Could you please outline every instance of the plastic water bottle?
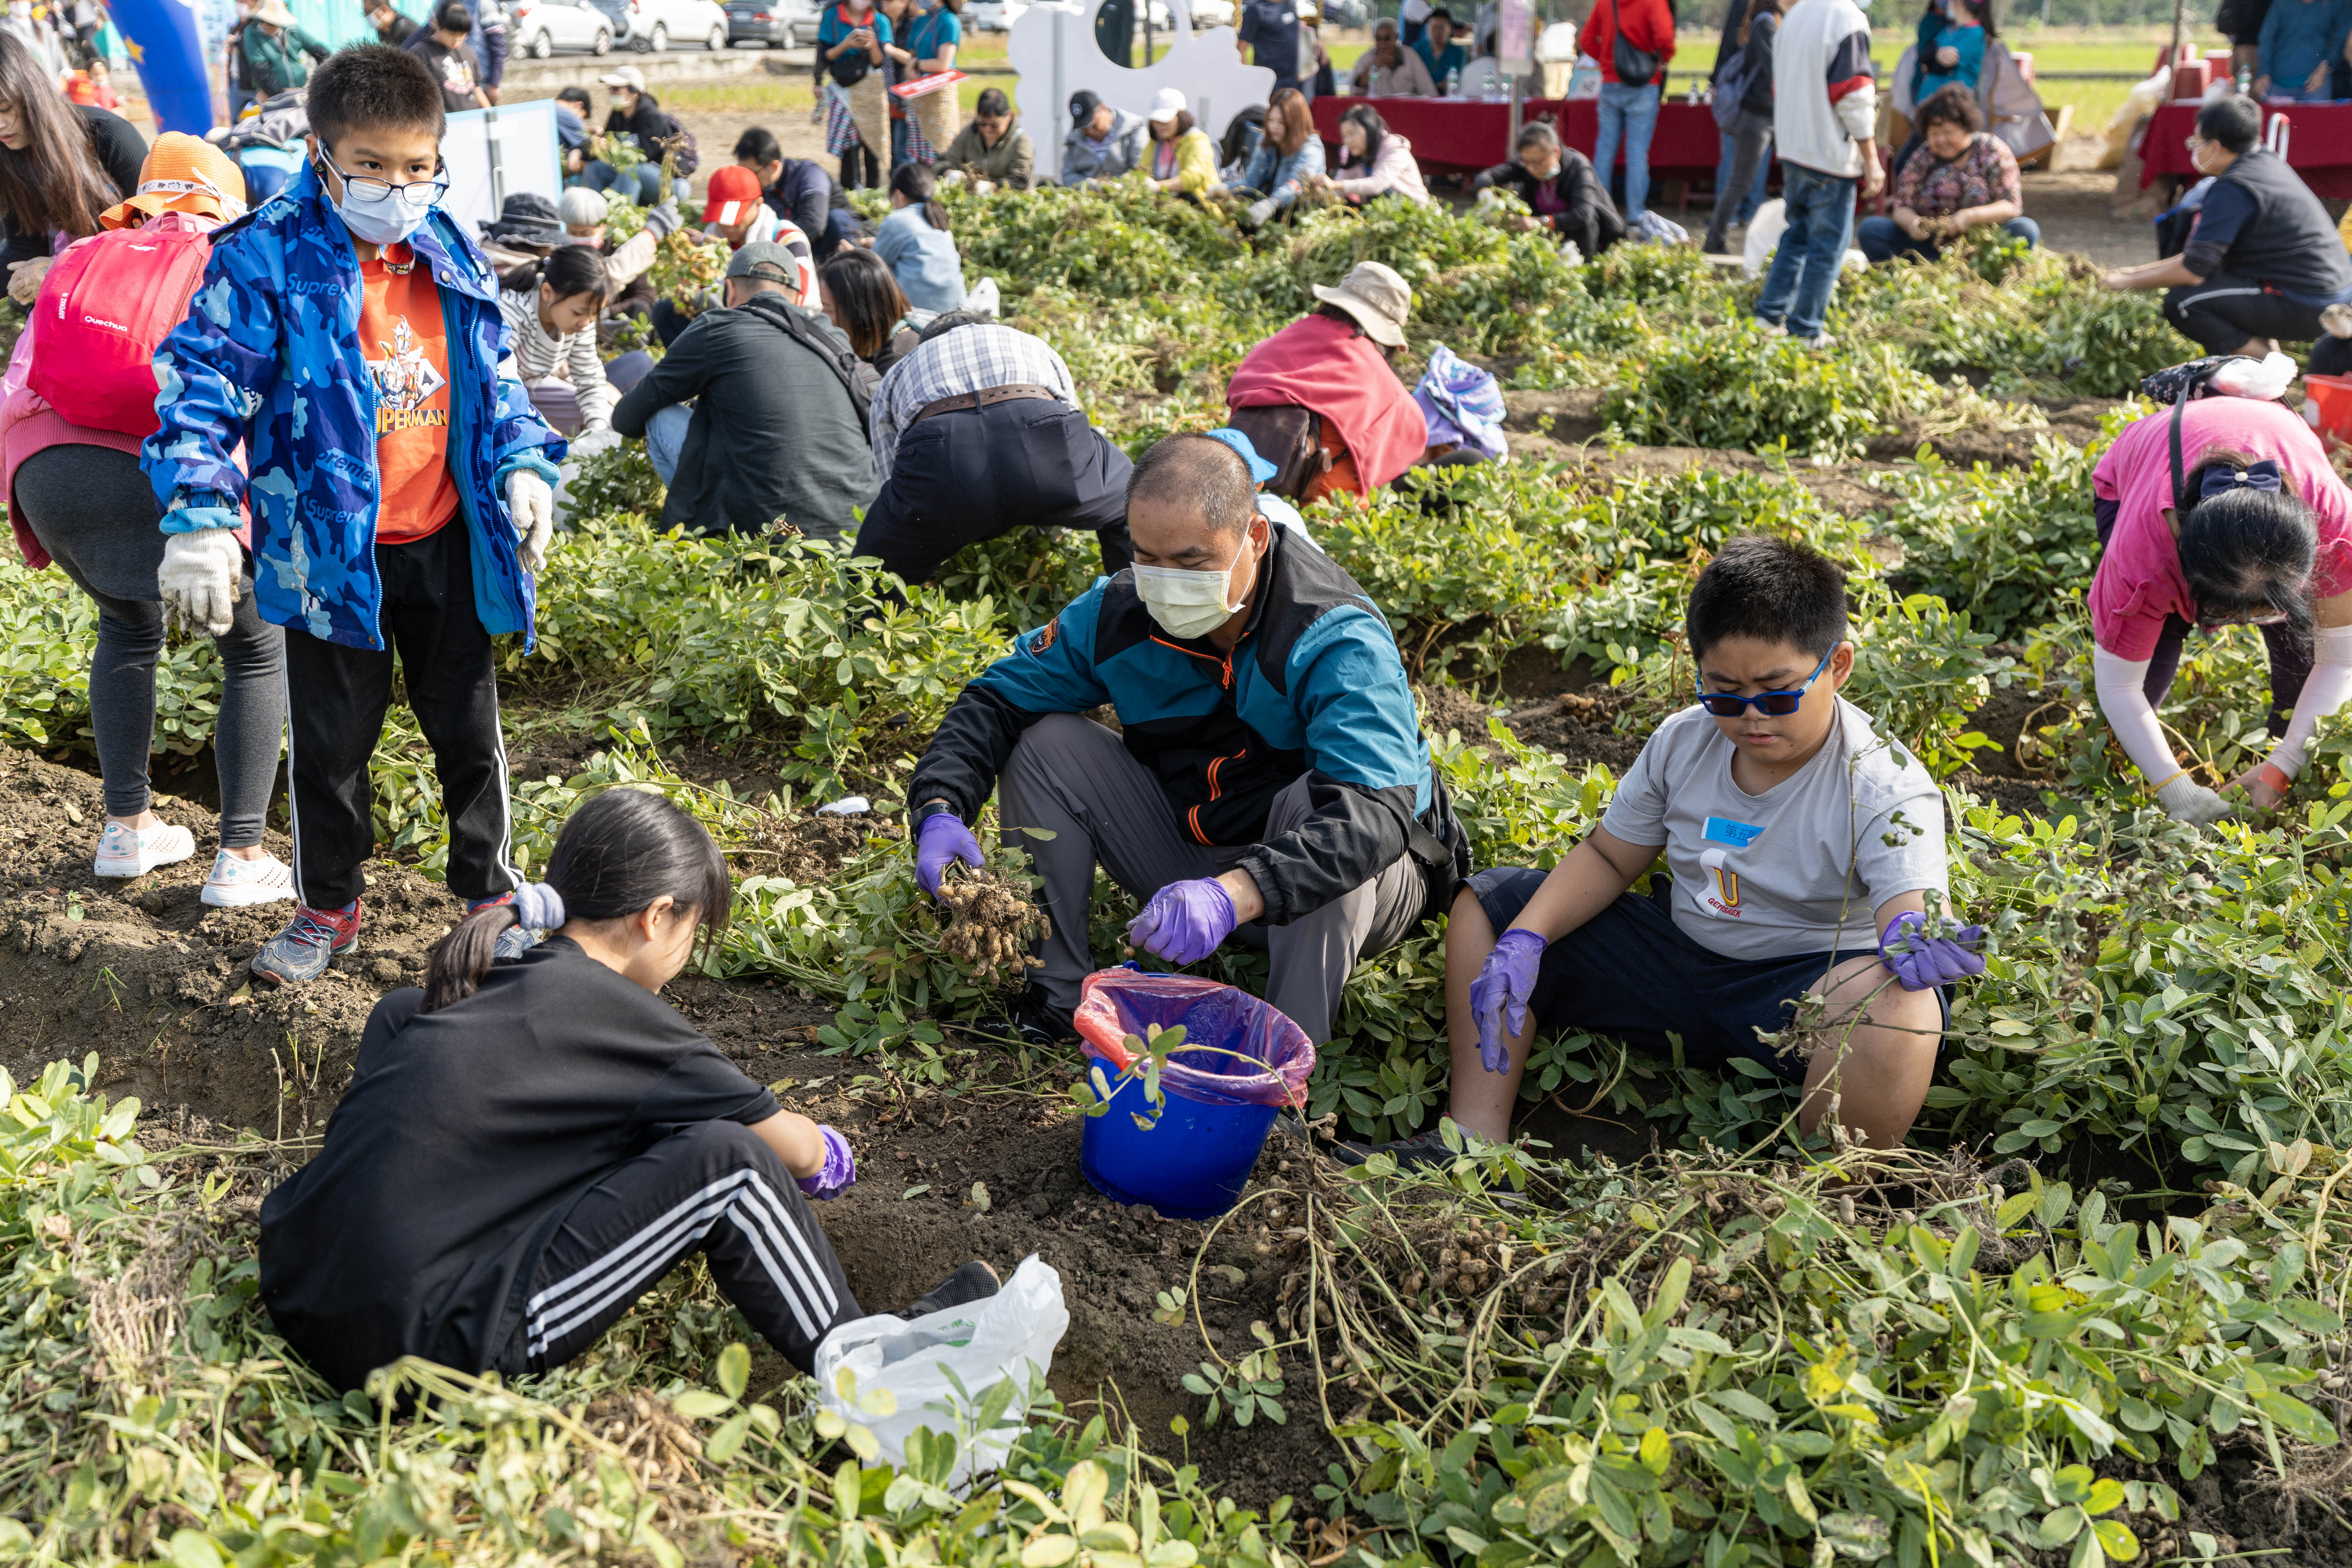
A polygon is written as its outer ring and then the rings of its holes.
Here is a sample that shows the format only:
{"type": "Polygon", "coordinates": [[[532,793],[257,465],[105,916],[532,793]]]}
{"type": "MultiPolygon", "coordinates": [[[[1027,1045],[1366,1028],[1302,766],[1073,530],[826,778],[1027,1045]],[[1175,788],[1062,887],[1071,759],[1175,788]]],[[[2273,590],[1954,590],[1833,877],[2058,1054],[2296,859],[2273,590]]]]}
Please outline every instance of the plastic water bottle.
{"type": "Polygon", "coordinates": [[[2242,96],[2250,95],[2252,77],[2252,67],[2241,63],[2236,71],[2234,77],[2235,91],[2242,96]]]}
{"type": "Polygon", "coordinates": [[[1444,96],[1450,99],[1460,97],[1461,71],[1459,65],[1449,68],[1446,79],[1444,96]]]}

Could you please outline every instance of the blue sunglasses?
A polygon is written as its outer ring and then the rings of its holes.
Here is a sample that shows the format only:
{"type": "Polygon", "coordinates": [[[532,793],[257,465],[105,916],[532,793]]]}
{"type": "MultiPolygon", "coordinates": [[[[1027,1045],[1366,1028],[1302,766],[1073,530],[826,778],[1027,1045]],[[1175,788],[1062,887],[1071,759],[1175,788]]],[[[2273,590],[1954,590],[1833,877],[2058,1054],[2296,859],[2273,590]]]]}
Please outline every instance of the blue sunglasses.
{"type": "MultiPolygon", "coordinates": [[[[1775,690],[1750,697],[1698,689],[1699,701],[1711,715],[1727,718],[1739,718],[1751,705],[1764,716],[1778,717],[1787,716],[1797,712],[1804,696],[1822,673],[1836,650],[1834,645],[1801,686],[1792,690],[1775,690]]],[[[1699,679],[1695,672],[1695,688],[1699,679]]]]}

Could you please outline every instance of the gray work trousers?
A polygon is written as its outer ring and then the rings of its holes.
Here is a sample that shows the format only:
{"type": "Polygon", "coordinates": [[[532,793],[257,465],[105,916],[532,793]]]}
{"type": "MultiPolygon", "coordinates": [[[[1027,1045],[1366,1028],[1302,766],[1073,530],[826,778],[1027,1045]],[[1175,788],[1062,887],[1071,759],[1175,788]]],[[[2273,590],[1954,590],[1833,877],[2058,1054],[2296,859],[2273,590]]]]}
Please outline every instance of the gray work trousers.
{"type": "MultiPolygon", "coordinates": [[[[1050,831],[1053,838],[1020,837],[1043,883],[1052,932],[1036,952],[1045,965],[1033,975],[1054,1007],[1074,1009],[1085,977],[1097,967],[1088,942],[1088,920],[1097,860],[1129,893],[1144,900],[1173,881],[1215,877],[1234,865],[1246,847],[1202,847],[1183,835],[1178,813],[1157,779],[1110,730],[1077,714],[1052,714],[1028,728],[999,778],[999,820],[1009,837],[1015,827],[1050,831]]],[[[1330,1038],[1347,978],[1360,958],[1391,948],[1417,926],[1428,893],[1424,871],[1408,852],[1374,877],[1323,907],[1278,926],[1243,925],[1234,938],[1268,951],[1272,967],[1265,1000],[1297,1023],[1318,1047],[1330,1038]]],[[[1304,776],[1276,795],[1265,830],[1269,838],[1300,826],[1311,812],[1304,776]]]]}

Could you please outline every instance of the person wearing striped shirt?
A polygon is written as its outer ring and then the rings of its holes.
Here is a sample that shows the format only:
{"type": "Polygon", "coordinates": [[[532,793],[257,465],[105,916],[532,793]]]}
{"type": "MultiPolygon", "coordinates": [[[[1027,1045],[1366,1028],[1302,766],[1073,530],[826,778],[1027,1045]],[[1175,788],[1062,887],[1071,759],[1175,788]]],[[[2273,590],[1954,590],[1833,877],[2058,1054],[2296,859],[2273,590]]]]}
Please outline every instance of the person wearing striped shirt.
{"type": "Polygon", "coordinates": [[[616,395],[598,351],[595,328],[610,286],[605,259],[593,247],[575,244],[558,247],[543,259],[506,273],[498,302],[511,332],[514,369],[544,419],[566,437],[608,429],[616,395]]]}
{"type": "Polygon", "coordinates": [[[1042,339],[999,323],[984,312],[960,310],[940,316],[923,330],[917,347],[885,374],[870,405],[869,437],[880,489],[857,533],[857,548],[910,584],[928,580],[962,548],[1025,524],[1039,529],[1083,529],[1098,534],[1105,574],[1116,574],[1131,562],[1124,500],[1132,466],[1123,452],[1087,421],[1065,361],[1042,339]]]}

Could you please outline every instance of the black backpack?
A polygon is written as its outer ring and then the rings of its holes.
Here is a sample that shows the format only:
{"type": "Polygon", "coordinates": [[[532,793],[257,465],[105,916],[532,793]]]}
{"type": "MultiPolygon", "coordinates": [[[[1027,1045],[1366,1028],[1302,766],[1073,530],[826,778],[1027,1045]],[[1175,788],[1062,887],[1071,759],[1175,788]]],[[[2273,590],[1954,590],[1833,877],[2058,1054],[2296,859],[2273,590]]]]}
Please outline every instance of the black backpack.
{"type": "Polygon", "coordinates": [[[663,138],[661,151],[656,156],[666,154],[671,163],[675,174],[679,177],[690,176],[699,166],[698,147],[691,131],[674,116],[666,116],[671,131],[663,138]]]}
{"type": "Polygon", "coordinates": [[[1656,55],[1632,46],[1617,27],[1621,15],[1612,3],[1612,66],[1620,84],[1634,88],[1649,85],[1656,74],[1658,63],[1656,55]]]}
{"type": "Polygon", "coordinates": [[[757,295],[746,307],[780,330],[826,364],[840,380],[856,410],[862,431],[870,436],[870,405],[881,377],[872,365],[856,354],[845,339],[838,339],[818,324],[819,319],[787,300],[773,295],[757,295]]]}

